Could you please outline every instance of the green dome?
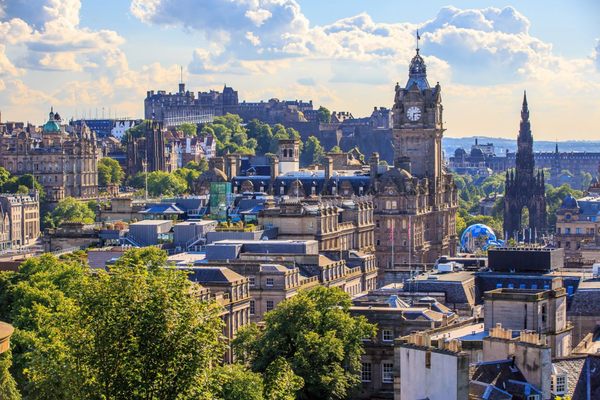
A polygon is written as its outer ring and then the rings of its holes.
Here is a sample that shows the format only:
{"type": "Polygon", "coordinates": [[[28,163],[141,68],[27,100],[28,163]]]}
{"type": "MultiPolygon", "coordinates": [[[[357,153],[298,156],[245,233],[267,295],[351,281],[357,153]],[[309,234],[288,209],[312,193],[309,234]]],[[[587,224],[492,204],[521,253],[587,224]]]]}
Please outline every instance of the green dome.
{"type": "Polygon", "coordinates": [[[50,121],[49,119],[43,126],[43,131],[46,132],[60,132],[60,128],[59,124],[55,121],[50,121]]]}

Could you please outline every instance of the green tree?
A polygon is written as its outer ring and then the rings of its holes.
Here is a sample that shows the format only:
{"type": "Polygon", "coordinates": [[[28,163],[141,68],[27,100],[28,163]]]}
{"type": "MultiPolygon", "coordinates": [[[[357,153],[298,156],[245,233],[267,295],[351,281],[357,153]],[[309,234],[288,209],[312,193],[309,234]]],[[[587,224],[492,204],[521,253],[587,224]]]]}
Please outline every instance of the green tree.
{"type": "Polygon", "coordinates": [[[65,222],[94,223],[95,218],[95,214],[94,210],[90,209],[87,203],[78,201],[71,197],[67,197],[59,202],[52,212],[45,217],[45,225],[52,227],[56,227],[65,222]]]}
{"type": "Polygon", "coordinates": [[[267,124],[260,121],[256,119],[252,119],[246,126],[248,133],[248,137],[255,139],[257,143],[256,150],[256,154],[264,154],[270,151],[273,134],[271,127],[267,124]]]}
{"type": "Polygon", "coordinates": [[[187,181],[179,175],[162,171],[153,171],[148,174],[148,191],[151,196],[176,195],[184,193],[187,189],[187,181]]]}
{"type": "Polygon", "coordinates": [[[325,154],[324,150],[319,140],[314,136],[310,136],[305,143],[304,148],[301,154],[300,161],[305,165],[316,164],[321,163],[325,154]]]}
{"type": "Polygon", "coordinates": [[[360,358],[363,353],[362,339],[375,336],[375,326],[368,323],[364,317],[354,317],[350,315],[351,298],[339,288],[318,287],[309,291],[305,291],[279,304],[276,309],[266,314],[264,331],[250,327],[234,341],[234,351],[245,358],[256,372],[266,372],[270,365],[281,358],[288,362],[295,375],[303,378],[304,386],[298,393],[299,399],[344,399],[359,384],[360,358]]]}
{"type": "Polygon", "coordinates": [[[185,191],[189,193],[192,189],[195,181],[199,178],[201,172],[195,169],[183,168],[175,170],[174,174],[179,177],[183,179],[186,183],[186,189],[185,191]]]}
{"type": "Polygon", "coordinates": [[[145,248],[129,250],[107,271],[90,272],[88,267],[76,258],[58,259],[51,255],[28,259],[16,273],[0,273],[0,311],[2,318],[12,322],[16,329],[13,339],[14,370],[19,387],[27,399],[65,399],[72,400],[105,398],[142,400],[216,398],[212,386],[214,365],[219,364],[225,350],[222,340],[223,322],[219,316],[220,308],[217,304],[199,301],[195,294],[197,289],[184,272],[166,267],[166,253],[156,248],[145,248]]]}
{"type": "Polygon", "coordinates": [[[304,383],[303,379],[295,374],[290,365],[284,358],[280,357],[272,362],[267,368],[264,375],[265,385],[265,400],[295,400],[298,391],[303,387],[304,383]]]}
{"type": "Polygon", "coordinates": [[[331,112],[326,107],[322,106],[320,106],[317,112],[319,122],[326,123],[330,123],[331,121],[331,112]]]}
{"type": "Polygon", "coordinates": [[[331,153],[342,153],[342,149],[339,146],[335,145],[337,146],[333,146],[330,150],[331,153]]]}
{"type": "Polygon", "coordinates": [[[263,400],[264,383],[261,374],[252,372],[240,364],[233,364],[220,367],[217,371],[217,377],[219,389],[219,398],[225,400],[263,400]]]}
{"type": "Polygon", "coordinates": [[[178,126],[178,129],[182,131],[187,137],[193,137],[197,136],[197,128],[196,124],[190,123],[182,123],[182,124],[178,126]]]}
{"type": "Polygon", "coordinates": [[[194,170],[198,171],[202,173],[208,170],[208,163],[206,159],[202,157],[199,162],[191,161],[187,163],[184,167],[185,168],[194,170]]]}
{"type": "Polygon", "coordinates": [[[98,177],[100,186],[106,187],[112,185],[120,185],[123,180],[125,174],[121,166],[117,160],[108,157],[104,157],[99,161],[98,166],[98,177]]]}
{"type": "Polygon", "coordinates": [[[94,383],[89,392],[92,398],[99,394],[108,399],[189,399],[201,397],[209,385],[207,371],[222,358],[224,350],[221,339],[223,325],[217,304],[201,302],[194,296],[194,286],[189,280],[185,272],[163,268],[166,263],[166,253],[156,248],[132,249],[118,260],[108,273],[100,271],[94,279],[88,279],[82,291],[80,312],[76,319],[75,331],[84,333],[71,338],[77,358],[85,365],[86,381],[94,383]]]}
{"type": "Polygon", "coordinates": [[[20,400],[21,398],[20,392],[18,391],[16,382],[12,376],[9,370],[12,364],[12,358],[10,350],[0,354],[0,399],[5,400],[20,400]]]}

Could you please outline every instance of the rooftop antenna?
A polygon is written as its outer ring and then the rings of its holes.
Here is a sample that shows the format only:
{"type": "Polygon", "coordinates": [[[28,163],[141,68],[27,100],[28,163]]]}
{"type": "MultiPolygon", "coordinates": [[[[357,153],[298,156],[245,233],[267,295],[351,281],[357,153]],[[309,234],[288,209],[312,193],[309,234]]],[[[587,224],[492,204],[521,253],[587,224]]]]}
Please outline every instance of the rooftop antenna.
{"type": "Polygon", "coordinates": [[[180,83],[183,83],[183,68],[180,64],[180,83]]]}

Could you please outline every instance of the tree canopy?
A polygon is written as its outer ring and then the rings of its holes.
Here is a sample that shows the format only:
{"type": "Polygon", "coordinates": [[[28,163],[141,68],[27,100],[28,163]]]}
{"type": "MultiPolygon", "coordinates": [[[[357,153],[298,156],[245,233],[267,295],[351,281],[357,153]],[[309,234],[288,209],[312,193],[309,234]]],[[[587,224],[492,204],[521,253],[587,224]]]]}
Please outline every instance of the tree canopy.
{"type": "Polygon", "coordinates": [[[321,144],[319,140],[314,136],[310,136],[304,145],[304,147],[300,157],[300,160],[303,165],[318,164],[322,162],[325,155],[324,149],[321,144]]]}
{"type": "Polygon", "coordinates": [[[300,380],[295,378],[292,373],[303,380],[303,386],[298,392],[298,399],[345,399],[359,383],[360,357],[363,352],[362,339],[375,336],[375,326],[368,323],[364,317],[352,317],[349,312],[351,301],[349,295],[337,288],[318,287],[309,291],[304,291],[293,297],[280,303],[274,310],[266,314],[264,329],[260,330],[253,326],[243,329],[234,342],[234,348],[237,356],[252,367],[253,371],[275,373],[273,363],[288,362],[290,368],[283,371],[287,378],[289,388],[300,387],[300,380]]]}
{"type": "Polygon", "coordinates": [[[191,137],[195,137],[197,134],[197,128],[196,124],[190,123],[183,123],[177,127],[180,130],[185,134],[185,136],[191,137]]]}
{"type": "Polygon", "coordinates": [[[71,197],[67,197],[59,202],[55,208],[50,213],[45,215],[44,223],[50,227],[57,227],[65,222],[93,223],[95,219],[95,211],[91,209],[87,203],[78,201],[71,197]]]}
{"type": "Polygon", "coordinates": [[[216,304],[199,301],[195,294],[194,284],[189,281],[185,272],[164,267],[167,254],[155,248],[130,249],[109,270],[92,272],[76,257],[60,260],[50,254],[27,260],[17,272],[0,273],[0,318],[11,322],[16,329],[13,339],[14,370],[19,389],[26,399],[157,399],[183,399],[214,398],[217,393],[213,388],[216,379],[211,372],[222,358],[225,350],[221,339],[223,323],[219,316],[220,308],[216,304]]]}
{"type": "Polygon", "coordinates": [[[123,170],[118,161],[112,158],[104,157],[99,161],[98,166],[98,175],[99,185],[105,187],[112,185],[117,185],[117,186],[121,184],[125,175],[123,170]]]}
{"type": "Polygon", "coordinates": [[[323,106],[320,106],[317,112],[319,122],[324,123],[330,123],[331,121],[331,114],[330,110],[323,106]]]}

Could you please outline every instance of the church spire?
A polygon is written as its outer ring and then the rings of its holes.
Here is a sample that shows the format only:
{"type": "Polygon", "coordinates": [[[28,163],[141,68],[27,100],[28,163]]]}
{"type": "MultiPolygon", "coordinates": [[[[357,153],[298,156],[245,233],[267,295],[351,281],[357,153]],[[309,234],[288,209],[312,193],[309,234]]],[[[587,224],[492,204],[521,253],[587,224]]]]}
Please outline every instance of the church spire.
{"type": "Polygon", "coordinates": [[[526,91],[524,91],[523,103],[522,104],[521,117],[523,122],[527,122],[529,119],[529,112],[526,94],[526,91]]]}

